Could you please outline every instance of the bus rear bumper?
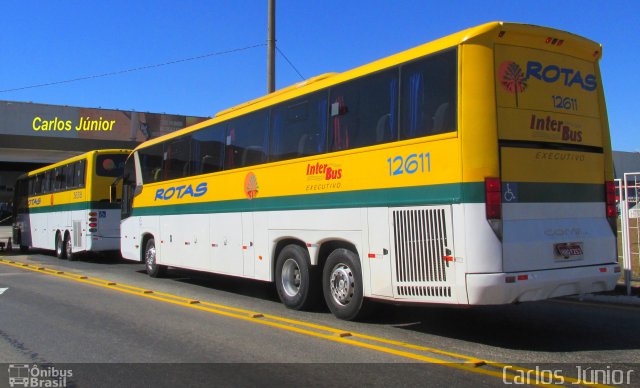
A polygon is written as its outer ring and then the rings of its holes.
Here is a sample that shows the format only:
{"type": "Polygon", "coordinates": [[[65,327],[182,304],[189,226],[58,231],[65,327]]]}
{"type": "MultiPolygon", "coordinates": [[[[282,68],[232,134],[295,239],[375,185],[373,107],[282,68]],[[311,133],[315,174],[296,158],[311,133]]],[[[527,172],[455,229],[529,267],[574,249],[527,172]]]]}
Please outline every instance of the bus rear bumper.
{"type": "Polygon", "coordinates": [[[475,274],[466,274],[468,301],[470,305],[492,305],[541,300],[563,296],[608,291],[614,288],[620,275],[618,264],[604,264],[585,267],[513,273],[475,274]]]}
{"type": "Polygon", "coordinates": [[[87,236],[87,240],[88,238],[87,250],[92,251],[103,251],[120,250],[120,238],[118,237],[87,236]]]}

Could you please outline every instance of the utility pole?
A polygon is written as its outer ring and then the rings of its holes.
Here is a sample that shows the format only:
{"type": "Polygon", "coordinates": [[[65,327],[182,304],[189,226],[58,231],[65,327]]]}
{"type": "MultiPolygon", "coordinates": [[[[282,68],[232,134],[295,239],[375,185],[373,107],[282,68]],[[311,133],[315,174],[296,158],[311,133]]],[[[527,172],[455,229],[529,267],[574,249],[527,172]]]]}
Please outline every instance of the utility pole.
{"type": "Polygon", "coordinates": [[[268,0],[268,42],[267,75],[267,93],[271,93],[275,91],[275,51],[276,47],[275,30],[275,0],[268,0]]]}

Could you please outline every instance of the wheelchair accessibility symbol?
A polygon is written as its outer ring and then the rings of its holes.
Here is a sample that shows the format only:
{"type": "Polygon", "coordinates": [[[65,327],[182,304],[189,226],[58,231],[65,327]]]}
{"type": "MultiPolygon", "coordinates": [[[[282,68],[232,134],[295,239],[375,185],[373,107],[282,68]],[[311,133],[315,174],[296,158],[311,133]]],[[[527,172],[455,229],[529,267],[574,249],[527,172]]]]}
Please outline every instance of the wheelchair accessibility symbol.
{"type": "Polygon", "coordinates": [[[518,187],[517,183],[503,183],[502,191],[503,195],[503,198],[504,202],[509,203],[518,201],[518,187]]]}

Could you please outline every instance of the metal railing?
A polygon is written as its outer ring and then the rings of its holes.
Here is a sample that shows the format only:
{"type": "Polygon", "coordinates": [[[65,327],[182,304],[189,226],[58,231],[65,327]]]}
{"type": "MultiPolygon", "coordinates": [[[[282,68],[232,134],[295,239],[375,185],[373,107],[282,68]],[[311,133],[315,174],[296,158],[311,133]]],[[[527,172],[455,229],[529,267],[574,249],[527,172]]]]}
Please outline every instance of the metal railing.
{"type": "Polygon", "coordinates": [[[625,173],[623,179],[616,179],[615,182],[618,192],[618,203],[620,226],[618,233],[619,246],[618,259],[622,263],[624,274],[624,278],[627,294],[631,294],[631,281],[640,281],[640,172],[635,173],[625,173]]]}

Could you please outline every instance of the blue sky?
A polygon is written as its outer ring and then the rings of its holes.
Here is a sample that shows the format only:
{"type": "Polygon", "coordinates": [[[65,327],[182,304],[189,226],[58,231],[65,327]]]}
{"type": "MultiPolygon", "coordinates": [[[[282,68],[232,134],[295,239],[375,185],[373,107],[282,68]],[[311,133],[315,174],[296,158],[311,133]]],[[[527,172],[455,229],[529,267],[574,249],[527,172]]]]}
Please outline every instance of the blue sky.
{"type": "MultiPolygon", "coordinates": [[[[640,1],[523,1],[335,0],[313,1],[277,0],[277,45],[306,78],[332,71],[340,72],[474,25],[497,20],[543,25],[569,31],[603,44],[602,72],[614,150],[640,151],[640,105],[634,91],[640,83],[640,1]]],[[[9,1],[0,3],[0,90],[4,90],[113,72],[267,43],[267,0],[169,1],[9,1]]],[[[210,116],[223,109],[263,95],[266,90],[266,47],[257,47],[228,54],[111,76],[64,84],[0,93],[0,100],[28,101],[41,103],[210,116]]],[[[302,80],[279,54],[277,61],[277,89],[302,80]]]]}

